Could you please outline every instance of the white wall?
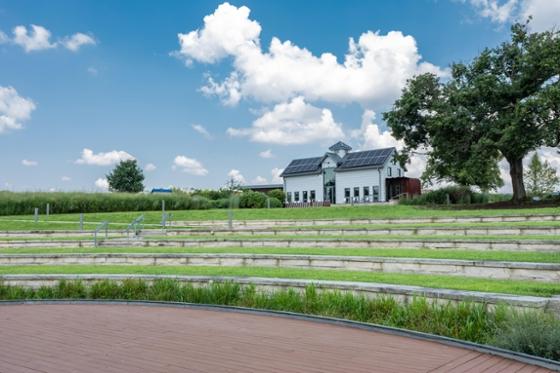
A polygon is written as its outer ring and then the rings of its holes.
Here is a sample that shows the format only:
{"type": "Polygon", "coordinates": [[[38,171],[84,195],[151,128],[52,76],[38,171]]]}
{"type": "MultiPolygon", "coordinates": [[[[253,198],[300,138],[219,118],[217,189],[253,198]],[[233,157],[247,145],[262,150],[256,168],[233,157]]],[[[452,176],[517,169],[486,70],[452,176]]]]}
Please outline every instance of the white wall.
{"type": "Polygon", "coordinates": [[[310,197],[309,191],[315,190],[316,196],[316,201],[323,201],[323,178],[321,173],[317,175],[290,176],[284,177],[285,189],[285,193],[292,192],[292,202],[294,202],[294,192],[299,192],[300,196],[299,202],[303,202],[303,196],[302,192],[307,190],[308,194],[308,200],[310,197]]]}
{"type": "MultiPolygon", "coordinates": [[[[345,188],[350,188],[351,197],[353,197],[354,187],[360,187],[360,198],[363,198],[363,187],[368,186],[370,189],[370,196],[372,196],[372,186],[380,186],[380,174],[378,169],[366,169],[364,170],[357,170],[342,172],[336,172],[336,204],[345,204],[345,199],[344,194],[345,188]]],[[[381,172],[381,183],[379,201],[381,202],[385,201],[385,188],[384,183],[385,177],[383,172],[381,172]]]]}

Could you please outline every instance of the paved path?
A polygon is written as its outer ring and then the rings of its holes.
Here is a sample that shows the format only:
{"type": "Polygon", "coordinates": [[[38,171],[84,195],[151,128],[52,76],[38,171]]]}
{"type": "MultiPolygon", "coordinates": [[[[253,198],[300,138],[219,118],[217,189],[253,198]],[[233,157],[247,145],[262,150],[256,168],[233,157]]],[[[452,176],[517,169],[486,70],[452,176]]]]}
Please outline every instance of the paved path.
{"type": "Polygon", "coordinates": [[[547,370],[503,358],[423,340],[324,323],[265,315],[190,308],[108,304],[28,304],[0,306],[0,372],[199,372],[436,372],[547,372],[547,370]]]}

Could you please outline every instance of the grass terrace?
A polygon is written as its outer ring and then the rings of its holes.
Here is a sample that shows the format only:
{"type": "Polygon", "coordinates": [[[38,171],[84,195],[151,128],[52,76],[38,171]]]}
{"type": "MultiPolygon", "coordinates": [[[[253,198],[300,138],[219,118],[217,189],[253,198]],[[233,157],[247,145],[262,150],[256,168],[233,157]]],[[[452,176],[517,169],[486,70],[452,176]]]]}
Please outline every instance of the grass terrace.
{"type": "Polygon", "coordinates": [[[365,272],[340,270],[252,267],[161,266],[139,266],[129,265],[125,266],[111,265],[67,265],[59,266],[44,265],[40,266],[12,266],[0,267],[0,275],[27,274],[133,274],[156,275],[228,276],[320,280],[386,283],[450,289],[502,293],[519,295],[552,296],[560,293],[560,284],[545,283],[530,281],[502,280],[491,280],[465,277],[392,273],[365,272]]]}

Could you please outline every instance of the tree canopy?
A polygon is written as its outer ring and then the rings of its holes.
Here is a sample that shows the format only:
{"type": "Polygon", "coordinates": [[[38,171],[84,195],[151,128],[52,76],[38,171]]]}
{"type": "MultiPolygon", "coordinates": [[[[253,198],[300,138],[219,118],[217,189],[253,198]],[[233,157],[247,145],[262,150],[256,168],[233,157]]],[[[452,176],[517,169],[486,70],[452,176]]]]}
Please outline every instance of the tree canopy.
{"type": "Polygon", "coordinates": [[[112,171],[111,173],[106,176],[109,186],[109,191],[136,193],[143,191],[144,187],[143,183],[144,177],[142,169],[137,164],[137,160],[126,160],[120,162],[112,171]]]}
{"type": "Polygon", "coordinates": [[[456,63],[451,66],[451,76],[446,82],[431,74],[423,74],[409,80],[400,97],[384,116],[395,137],[404,141],[405,146],[397,158],[404,165],[412,153],[424,148],[428,155],[427,167],[423,176],[425,180],[439,181],[443,180],[452,181],[462,185],[477,186],[484,190],[496,188],[502,185],[498,163],[502,159],[508,161],[513,190],[513,200],[518,203],[526,198],[523,176],[523,158],[530,152],[542,146],[558,147],[560,143],[560,33],[554,30],[538,33],[529,33],[527,24],[514,24],[511,29],[511,39],[494,48],[483,50],[470,64],[456,63]]]}
{"type": "Polygon", "coordinates": [[[524,175],[524,179],[529,195],[533,196],[542,197],[554,192],[559,185],[560,180],[555,169],[549,165],[548,161],[541,162],[541,161],[537,153],[535,152],[531,159],[529,166],[524,175]]]}

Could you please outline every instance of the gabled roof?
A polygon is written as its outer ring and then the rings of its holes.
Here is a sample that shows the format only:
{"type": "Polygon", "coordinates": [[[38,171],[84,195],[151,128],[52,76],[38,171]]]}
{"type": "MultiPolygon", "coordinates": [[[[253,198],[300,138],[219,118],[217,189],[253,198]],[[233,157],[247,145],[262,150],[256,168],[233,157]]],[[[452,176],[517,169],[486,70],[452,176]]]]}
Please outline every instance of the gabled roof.
{"type": "Polygon", "coordinates": [[[382,167],[390,156],[391,156],[396,149],[393,147],[381,149],[347,153],[338,167],[337,167],[336,171],[343,171],[355,169],[368,168],[373,168],[382,167]]]}
{"type": "Polygon", "coordinates": [[[323,157],[318,157],[299,159],[292,160],[290,164],[286,167],[280,176],[282,177],[299,175],[321,173],[321,165],[325,157],[326,156],[321,156],[323,157]]]}
{"type": "Polygon", "coordinates": [[[341,141],[339,141],[332,146],[328,149],[334,152],[336,152],[340,150],[344,150],[349,151],[353,148],[346,144],[341,141]]]}

